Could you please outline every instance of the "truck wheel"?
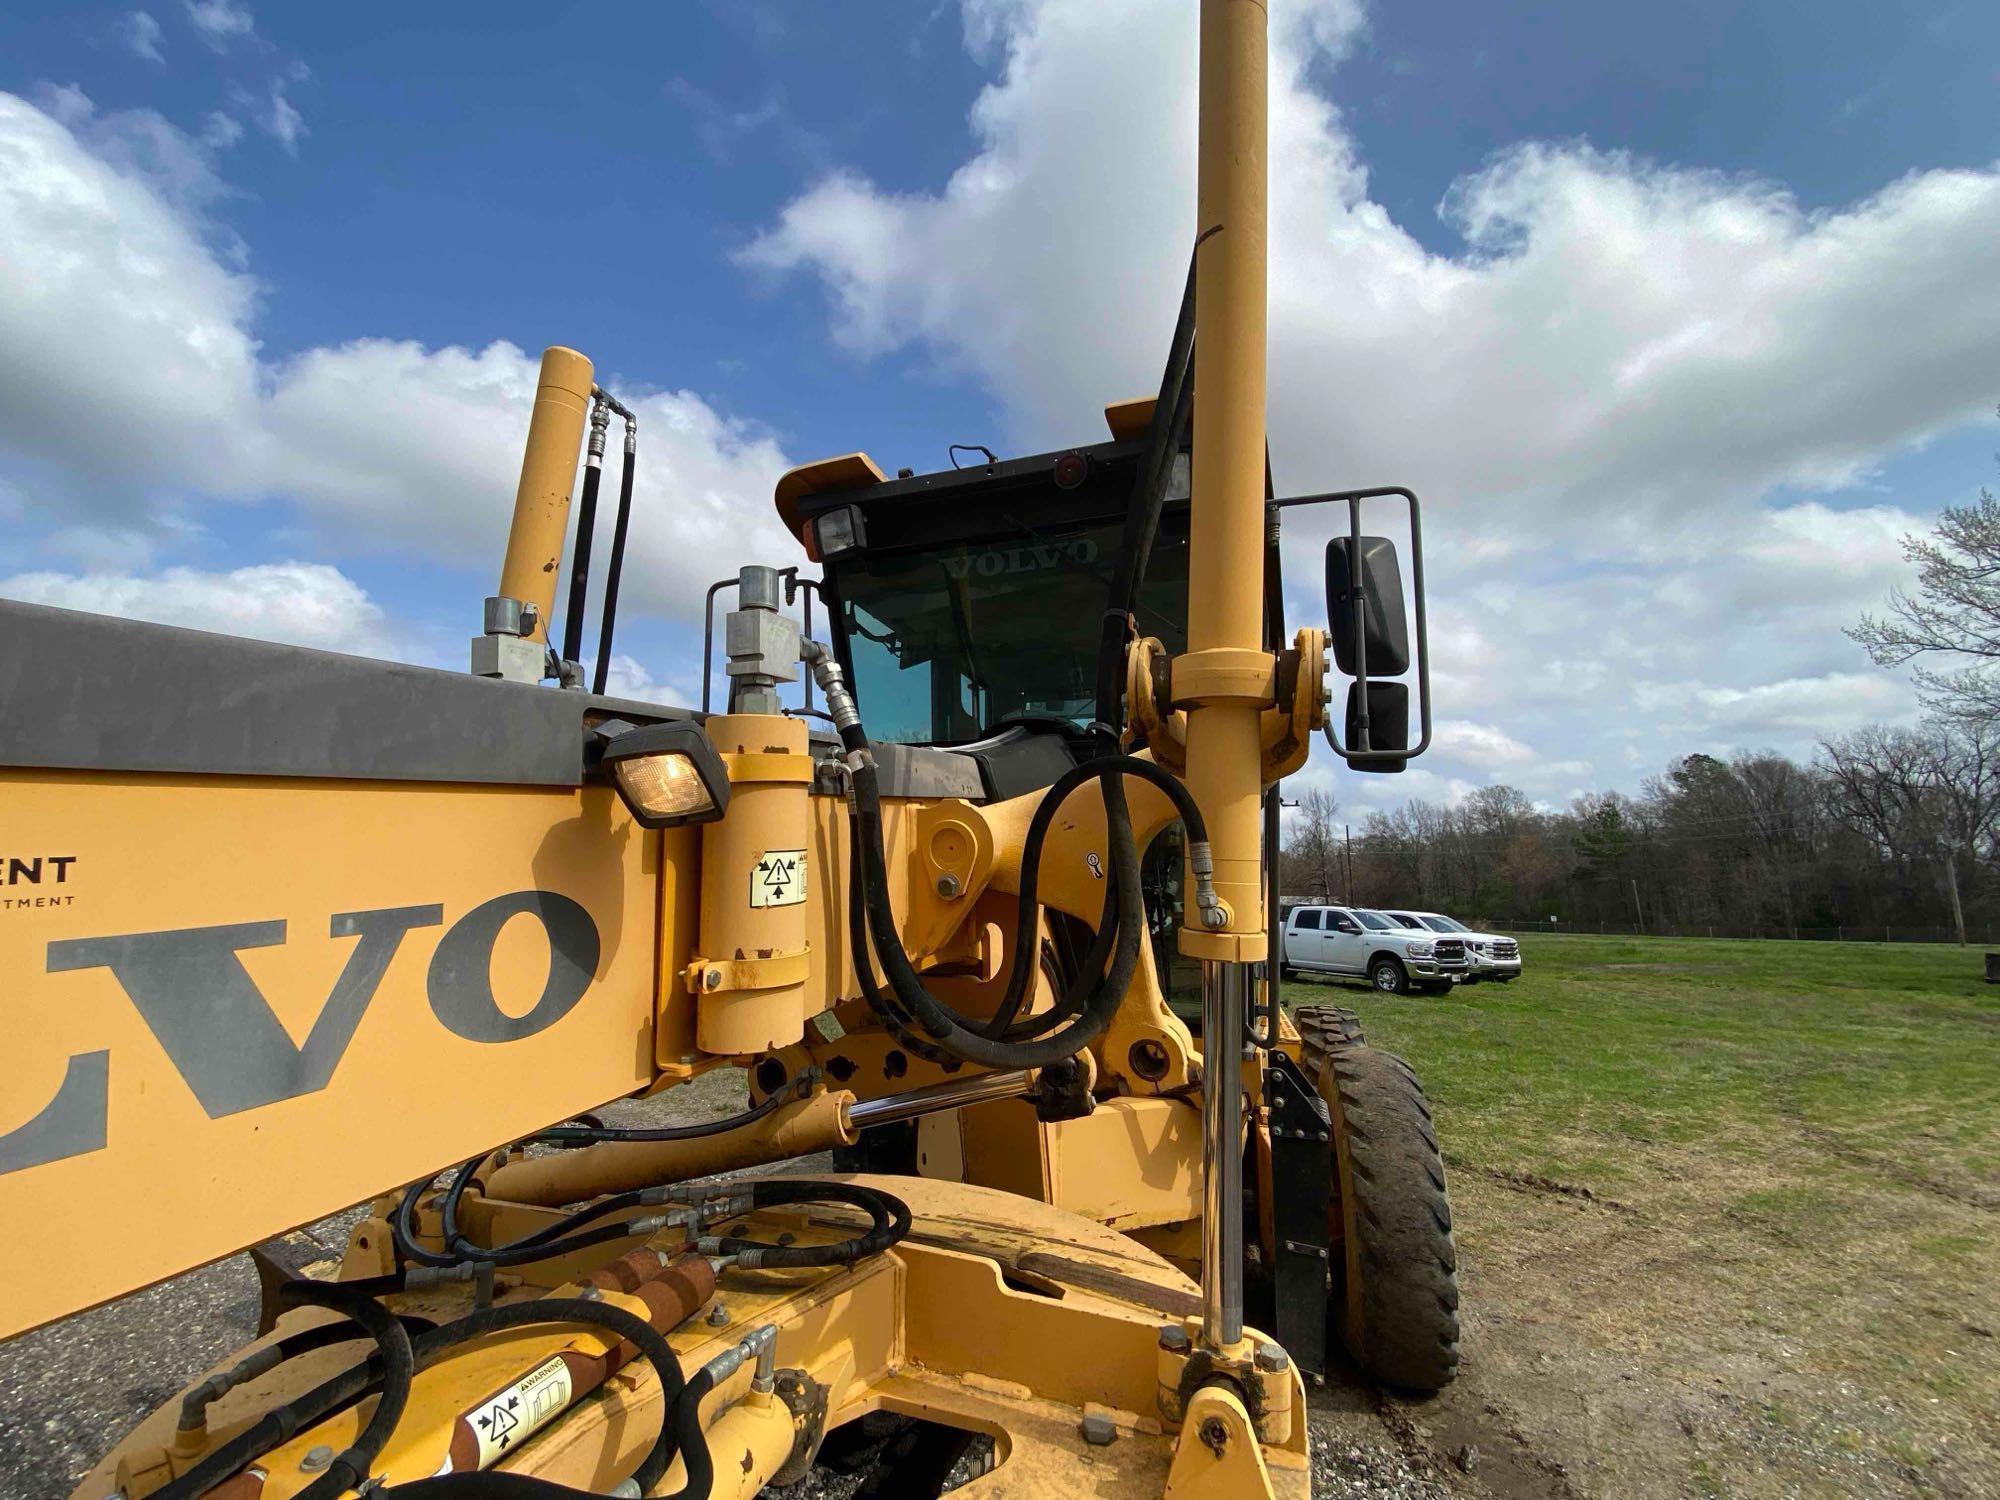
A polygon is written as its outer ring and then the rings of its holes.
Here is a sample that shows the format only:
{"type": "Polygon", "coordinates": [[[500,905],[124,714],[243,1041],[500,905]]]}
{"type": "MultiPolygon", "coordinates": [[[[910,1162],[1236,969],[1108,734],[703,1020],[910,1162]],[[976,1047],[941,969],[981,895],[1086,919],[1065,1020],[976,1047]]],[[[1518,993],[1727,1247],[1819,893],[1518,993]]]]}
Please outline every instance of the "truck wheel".
{"type": "Polygon", "coordinates": [[[1369,973],[1370,981],[1374,989],[1380,992],[1402,995],[1409,993],[1410,985],[1407,973],[1401,961],[1391,955],[1381,955],[1370,962],[1369,973]]]}
{"type": "Polygon", "coordinates": [[[1335,1145],[1333,1194],[1339,1219],[1330,1228],[1340,1237],[1329,1315],[1329,1344],[1337,1335],[1361,1369],[1384,1385],[1425,1392],[1441,1389],[1458,1370],[1458,1297],[1451,1214],[1439,1148],[1422,1086],[1403,1059],[1360,1043],[1329,1046],[1327,1032],[1305,1028],[1302,1063],[1330,1107],[1335,1145]]]}

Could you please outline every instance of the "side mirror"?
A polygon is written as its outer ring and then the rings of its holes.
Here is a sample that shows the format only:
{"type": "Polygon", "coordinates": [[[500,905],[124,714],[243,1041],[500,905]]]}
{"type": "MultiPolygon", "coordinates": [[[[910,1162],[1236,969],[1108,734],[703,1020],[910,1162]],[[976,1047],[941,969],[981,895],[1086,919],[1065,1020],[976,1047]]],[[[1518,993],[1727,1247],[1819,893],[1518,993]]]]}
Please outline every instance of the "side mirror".
{"type": "MultiPolygon", "coordinates": [[[[1407,686],[1398,682],[1369,681],[1365,686],[1358,681],[1349,685],[1345,716],[1347,745],[1380,753],[1405,751],[1409,745],[1409,692],[1407,686]]],[[[1384,757],[1359,763],[1354,769],[1396,774],[1406,769],[1408,757],[1400,754],[1384,757]]]]}
{"type": "MultiPolygon", "coordinates": [[[[1337,668],[1347,676],[1398,677],[1410,669],[1410,652],[1400,567],[1394,543],[1383,536],[1360,536],[1357,568],[1354,538],[1338,535],[1328,543],[1325,556],[1327,612],[1337,668]]],[[[1392,747],[1378,740],[1375,748],[1401,748],[1400,744],[1392,747]]]]}
{"type": "Polygon", "coordinates": [[[1352,680],[1347,700],[1344,738],[1332,713],[1327,714],[1322,730],[1331,749],[1355,771],[1399,772],[1431,745],[1432,719],[1421,506],[1416,494],[1404,486],[1391,486],[1272,499],[1266,503],[1275,521],[1276,513],[1295,506],[1338,504],[1347,507],[1347,531],[1329,541],[1325,554],[1326,599],[1334,665],[1352,680]],[[1362,534],[1362,504],[1380,498],[1407,505],[1415,642],[1405,612],[1402,573],[1394,543],[1385,537],[1362,534]],[[1382,680],[1414,673],[1417,720],[1412,740],[1411,689],[1407,684],[1382,680]]]}

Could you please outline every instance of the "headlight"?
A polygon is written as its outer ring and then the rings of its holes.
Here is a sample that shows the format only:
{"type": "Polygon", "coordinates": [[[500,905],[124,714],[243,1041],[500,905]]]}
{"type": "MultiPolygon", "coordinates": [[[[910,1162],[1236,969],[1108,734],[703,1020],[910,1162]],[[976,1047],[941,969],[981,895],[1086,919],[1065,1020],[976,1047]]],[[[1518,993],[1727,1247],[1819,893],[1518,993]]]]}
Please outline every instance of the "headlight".
{"type": "Polygon", "coordinates": [[[1489,944],[1475,941],[1468,944],[1472,951],[1484,954],[1489,951],[1489,944]]]}
{"type": "Polygon", "coordinates": [[[599,762],[635,819],[644,827],[659,828],[710,822],[722,816],[729,802],[729,782],[722,761],[702,729],[692,722],[676,721],[636,728],[615,719],[597,728],[602,740],[599,762]]]}
{"type": "Polygon", "coordinates": [[[1416,942],[1408,945],[1407,950],[1408,955],[1415,958],[1428,958],[1434,955],[1434,944],[1427,942],[1416,942]]]}

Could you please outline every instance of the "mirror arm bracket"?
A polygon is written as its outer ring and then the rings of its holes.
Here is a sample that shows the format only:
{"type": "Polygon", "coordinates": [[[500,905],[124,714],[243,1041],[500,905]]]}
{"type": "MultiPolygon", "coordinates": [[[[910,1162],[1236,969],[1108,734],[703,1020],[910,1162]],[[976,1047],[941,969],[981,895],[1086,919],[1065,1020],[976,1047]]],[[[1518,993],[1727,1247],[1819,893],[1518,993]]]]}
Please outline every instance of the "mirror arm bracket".
{"type": "Polygon", "coordinates": [[[1363,768],[1386,762],[1403,762],[1422,754],[1431,744],[1433,730],[1420,500],[1408,487],[1388,486],[1277,498],[1267,501],[1267,510],[1275,514],[1289,508],[1327,504],[1346,504],[1349,512],[1349,566],[1355,636],[1355,682],[1358,688],[1355,745],[1344,745],[1334,726],[1334,714],[1327,712],[1322,728],[1327,743],[1350,767],[1363,768]],[[1415,746],[1400,750],[1378,750],[1371,747],[1366,650],[1365,588],[1361,575],[1361,503],[1375,498],[1400,498],[1407,504],[1410,524],[1420,725],[1420,738],[1415,746]]]}

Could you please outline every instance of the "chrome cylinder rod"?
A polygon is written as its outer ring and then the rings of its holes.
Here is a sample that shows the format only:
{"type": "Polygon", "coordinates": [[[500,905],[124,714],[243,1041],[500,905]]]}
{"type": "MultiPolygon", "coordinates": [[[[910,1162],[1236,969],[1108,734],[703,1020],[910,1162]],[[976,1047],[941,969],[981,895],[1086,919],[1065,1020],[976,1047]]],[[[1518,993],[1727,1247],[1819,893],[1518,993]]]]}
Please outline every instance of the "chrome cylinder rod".
{"type": "Polygon", "coordinates": [[[1204,1204],[1201,1278],[1204,1344],[1211,1349],[1224,1350],[1240,1342],[1243,1335],[1244,1235],[1243,1216],[1243,1105],[1242,1072],[1246,1012],[1255,966],[1242,962],[1206,961],[1202,967],[1204,1077],[1203,1104],[1204,1204]]]}
{"type": "Polygon", "coordinates": [[[856,1102],[848,1111],[849,1120],[857,1128],[897,1123],[931,1114],[1025,1094],[1033,1087],[1036,1074],[1028,1069],[983,1074],[964,1079],[951,1079],[902,1093],[856,1102]]]}

